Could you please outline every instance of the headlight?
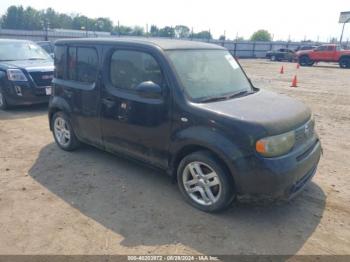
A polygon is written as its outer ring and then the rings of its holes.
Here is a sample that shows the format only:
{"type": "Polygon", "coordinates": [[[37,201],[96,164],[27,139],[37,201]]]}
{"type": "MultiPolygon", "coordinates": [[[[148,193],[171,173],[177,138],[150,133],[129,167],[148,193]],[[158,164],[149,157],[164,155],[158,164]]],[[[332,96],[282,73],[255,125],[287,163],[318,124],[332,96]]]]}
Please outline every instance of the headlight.
{"type": "Polygon", "coordinates": [[[260,154],[265,157],[274,157],[282,155],[288,153],[293,147],[295,143],[295,133],[296,132],[293,131],[279,135],[268,137],[261,139],[256,142],[256,151],[260,154]]]}
{"type": "Polygon", "coordinates": [[[10,81],[28,81],[26,77],[23,72],[19,69],[7,69],[7,76],[10,81]]]}

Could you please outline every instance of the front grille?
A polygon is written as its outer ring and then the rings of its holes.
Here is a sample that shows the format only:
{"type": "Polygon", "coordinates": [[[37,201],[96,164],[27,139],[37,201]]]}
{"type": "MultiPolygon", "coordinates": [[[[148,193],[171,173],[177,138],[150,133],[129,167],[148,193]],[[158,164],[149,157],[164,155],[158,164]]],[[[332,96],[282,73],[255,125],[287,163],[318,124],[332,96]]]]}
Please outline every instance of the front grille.
{"type": "Polygon", "coordinates": [[[296,143],[297,145],[301,145],[303,144],[311,138],[314,137],[314,132],[315,123],[313,119],[311,119],[305,124],[297,129],[296,129],[295,133],[296,137],[296,143]]]}
{"type": "Polygon", "coordinates": [[[39,87],[47,86],[51,86],[51,84],[53,77],[53,71],[48,71],[50,72],[30,72],[30,75],[36,85],[39,87]]]}

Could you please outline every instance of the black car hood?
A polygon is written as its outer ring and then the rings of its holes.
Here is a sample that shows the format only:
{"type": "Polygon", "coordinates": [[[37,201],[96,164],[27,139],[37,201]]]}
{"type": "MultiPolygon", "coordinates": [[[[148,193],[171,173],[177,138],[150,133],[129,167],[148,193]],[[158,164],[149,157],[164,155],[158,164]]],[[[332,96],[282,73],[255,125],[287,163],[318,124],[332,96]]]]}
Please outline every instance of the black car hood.
{"type": "Polygon", "coordinates": [[[36,71],[53,71],[54,69],[54,65],[52,60],[19,60],[15,61],[12,61],[0,62],[2,65],[7,67],[8,68],[17,68],[24,69],[29,72],[36,71]]]}
{"type": "Polygon", "coordinates": [[[287,96],[263,90],[245,96],[223,101],[202,104],[198,105],[203,109],[215,112],[217,115],[221,115],[222,117],[231,118],[239,121],[258,125],[264,128],[269,135],[274,135],[289,131],[304,124],[311,116],[311,112],[309,108],[301,102],[287,96]]]}

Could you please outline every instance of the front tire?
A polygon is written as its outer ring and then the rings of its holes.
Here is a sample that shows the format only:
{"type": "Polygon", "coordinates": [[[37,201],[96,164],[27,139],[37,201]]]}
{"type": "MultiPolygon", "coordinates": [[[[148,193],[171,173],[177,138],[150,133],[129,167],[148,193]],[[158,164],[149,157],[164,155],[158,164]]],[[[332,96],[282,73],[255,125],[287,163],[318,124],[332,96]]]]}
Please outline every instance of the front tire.
{"type": "Polygon", "coordinates": [[[217,159],[208,151],[198,151],[187,156],[181,161],[178,167],[177,174],[178,186],[185,199],[193,206],[205,212],[217,212],[226,209],[231,204],[235,197],[235,192],[233,183],[230,175],[217,159]]]}
{"type": "Polygon", "coordinates": [[[61,112],[56,112],[53,116],[51,122],[52,120],[51,126],[52,124],[53,134],[54,138],[57,145],[62,149],[66,151],[72,151],[78,148],[80,143],[79,142],[75,134],[71,124],[69,118],[65,113],[61,112]]]}
{"type": "Polygon", "coordinates": [[[1,110],[5,110],[8,109],[8,105],[6,100],[5,95],[0,86],[0,108],[1,110]]]}

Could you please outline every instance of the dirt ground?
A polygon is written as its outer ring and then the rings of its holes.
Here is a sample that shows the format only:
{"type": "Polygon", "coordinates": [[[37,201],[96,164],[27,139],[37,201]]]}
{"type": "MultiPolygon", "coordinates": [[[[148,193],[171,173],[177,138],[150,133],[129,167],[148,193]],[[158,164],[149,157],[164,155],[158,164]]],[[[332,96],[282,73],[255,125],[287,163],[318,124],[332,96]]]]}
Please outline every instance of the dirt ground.
{"type": "Polygon", "coordinates": [[[253,203],[238,203],[224,213],[214,215],[201,212],[191,207],[184,202],[177,188],[166,175],[160,172],[87,146],[71,153],[64,152],[55,145],[49,129],[45,106],[21,107],[6,112],[0,111],[0,254],[216,254],[350,254],[350,70],[339,69],[336,65],[320,64],[311,68],[296,69],[296,65],[291,63],[273,63],[262,60],[240,60],[243,66],[256,86],[292,96],[308,104],[313,110],[324,151],[316,176],[304,192],[291,202],[265,205],[253,203]],[[294,74],[298,74],[298,88],[289,87],[294,74]],[[284,64],[285,74],[278,74],[284,64]]]}

